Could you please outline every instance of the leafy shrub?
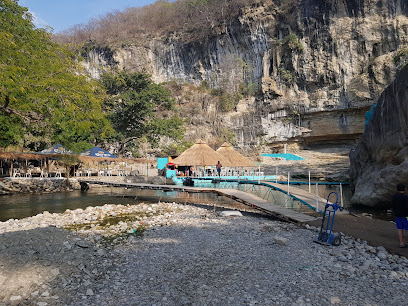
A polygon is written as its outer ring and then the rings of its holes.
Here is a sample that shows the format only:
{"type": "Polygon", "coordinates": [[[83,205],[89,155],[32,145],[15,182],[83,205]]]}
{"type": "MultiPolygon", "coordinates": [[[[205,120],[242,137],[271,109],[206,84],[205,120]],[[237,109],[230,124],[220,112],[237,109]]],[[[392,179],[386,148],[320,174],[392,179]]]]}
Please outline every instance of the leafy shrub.
{"type": "Polygon", "coordinates": [[[397,67],[402,68],[407,64],[408,64],[408,48],[405,48],[398,50],[396,55],[394,57],[394,63],[397,67]]]}
{"type": "Polygon", "coordinates": [[[303,52],[304,48],[303,43],[302,45],[301,41],[297,35],[293,33],[292,33],[287,36],[283,38],[282,43],[285,49],[299,53],[303,52]]]}
{"type": "Polygon", "coordinates": [[[218,103],[218,109],[222,112],[228,112],[233,111],[236,107],[239,101],[239,100],[243,98],[241,94],[237,93],[233,94],[227,93],[223,93],[220,97],[218,103]]]}
{"type": "Polygon", "coordinates": [[[293,84],[296,80],[296,76],[293,75],[290,71],[285,69],[281,67],[279,68],[278,69],[278,74],[280,78],[281,82],[287,85],[293,84]]]}

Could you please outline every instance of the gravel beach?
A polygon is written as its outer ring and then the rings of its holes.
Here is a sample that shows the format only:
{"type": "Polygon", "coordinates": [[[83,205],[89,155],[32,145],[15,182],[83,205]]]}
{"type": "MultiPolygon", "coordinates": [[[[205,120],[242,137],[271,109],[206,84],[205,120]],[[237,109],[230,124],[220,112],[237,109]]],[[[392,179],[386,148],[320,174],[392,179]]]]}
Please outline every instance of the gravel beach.
{"type": "Polygon", "coordinates": [[[404,257],[390,254],[382,247],[372,247],[364,241],[345,236],[340,247],[323,246],[312,242],[317,237],[317,229],[313,227],[301,227],[252,214],[241,216],[227,216],[212,209],[167,203],[160,203],[151,205],[108,205],[66,212],[62,214],[43,213],[33,217],[0,223],[0,305],[247,305],[405,305],[408,286],[408,260],[404,257]]]}

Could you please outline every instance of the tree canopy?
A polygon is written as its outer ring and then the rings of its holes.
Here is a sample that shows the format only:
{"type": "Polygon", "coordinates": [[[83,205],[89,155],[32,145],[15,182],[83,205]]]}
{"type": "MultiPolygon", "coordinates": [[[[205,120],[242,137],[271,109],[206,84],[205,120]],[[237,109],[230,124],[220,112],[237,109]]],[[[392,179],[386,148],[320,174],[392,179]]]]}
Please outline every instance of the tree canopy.
{"type": "Polygon", "coordinates": [[[166,137],[180,140],[183,136],[184,128],[184,121],[176,115],[170,115],[170,110],[174,107],[174,102],[169,91],[159,84],[155,84],[151,79],[149,74],[138,72],[134,73],[126,71],[122,71],[114,73],[106,73],[101,76],[101,80],[111,98],[106,101],[105,106],[110,114],[109,116],[115,129],[118,133],[120,142],[124,145],[145,136],[153,145],[157,145],[161,137],[166,137]]]}
{"type": "Polygon", "coordinates": [[[66,46],[61,46],[53,42],[50,34],[47,30],[36,28],[27,9],[18,5],[17,0],[0,0],[0,145],[3,147],[15,145],[36,150],[53,142],[59,142],[72,149],[81,150],[89,146],[90,142],[98,142],[111,135],[113,131],[107,119],[102,110],[102,105],[105,95],[102,87],[86,75],[77,56],[66,46]]]}

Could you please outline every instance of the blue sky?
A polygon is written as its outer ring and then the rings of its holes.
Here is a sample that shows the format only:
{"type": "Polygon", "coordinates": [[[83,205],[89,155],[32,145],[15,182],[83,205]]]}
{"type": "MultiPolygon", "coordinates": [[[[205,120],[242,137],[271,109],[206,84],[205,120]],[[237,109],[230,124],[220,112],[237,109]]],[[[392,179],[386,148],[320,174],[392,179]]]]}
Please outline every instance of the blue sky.
{"type": "Polygon", "coordinates": [[[156,0],[19,0],[20,5],[28,8],[35,18],[34,22],[37,27],[44,27],[48,25],[54,29],[53,32],[56,33],[60,32],[76,24],[86,24],[90,19],[105,15],[106,13],[119,10],[120,11],[128,7],[144,6],[156,2],[156,0]]]}

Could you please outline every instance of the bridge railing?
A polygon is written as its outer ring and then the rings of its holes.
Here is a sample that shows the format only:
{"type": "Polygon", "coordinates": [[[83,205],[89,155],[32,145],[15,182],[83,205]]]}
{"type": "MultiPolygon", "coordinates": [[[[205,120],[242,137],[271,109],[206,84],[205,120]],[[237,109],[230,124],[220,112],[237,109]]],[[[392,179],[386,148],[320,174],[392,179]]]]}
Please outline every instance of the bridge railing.
{"type": "MultiPolygon", "coordinates": [[[[216,181],[206,183],[215,188],[230,189],[237,189],[249,193],[253,194],[276,205],[278,205],[299,212],[306,214],[317,215],[323,213],[319,210],[316,207],[298,198],[283,188],[285,187],[283,185],[282,188],[278,188],[271,185],[266,182],[253,181],[247,180],[237,181],[239,180],[223,180],[219,181],[215,180],[216,181]]],[[[319,208],[323,209],[323,205],[319,208]]]]}

